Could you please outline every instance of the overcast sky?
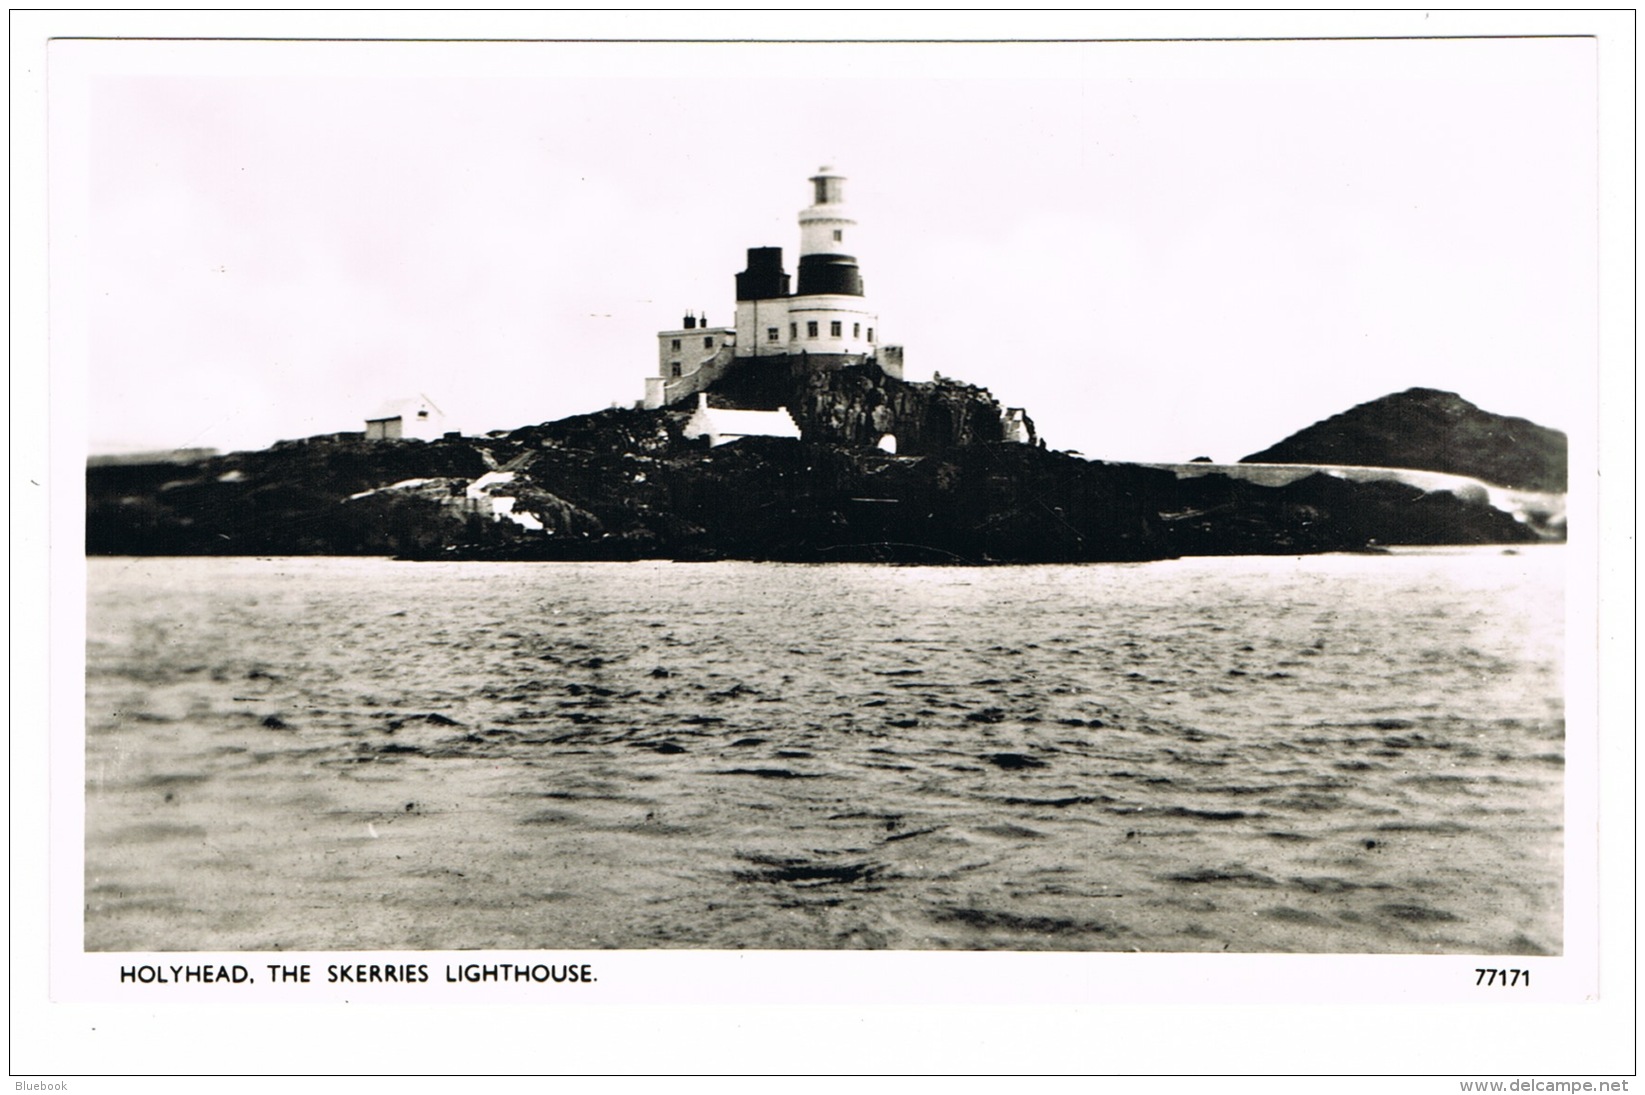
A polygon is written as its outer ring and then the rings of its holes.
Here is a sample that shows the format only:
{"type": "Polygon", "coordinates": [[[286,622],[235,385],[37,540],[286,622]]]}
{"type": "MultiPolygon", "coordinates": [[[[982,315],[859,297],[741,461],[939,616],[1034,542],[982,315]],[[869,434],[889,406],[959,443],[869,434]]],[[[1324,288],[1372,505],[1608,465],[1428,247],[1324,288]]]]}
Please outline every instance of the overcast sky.
{"type": "Polygon", "coordinates": [[[206,445],[229,451],[361,425],[382,400],[425,392],[466,432],[519,426],[638,400],[655,362],[655,333],[692,308],[728,324],[746,247],[780,245],[793,273],[808,177],[823,162],[842,169],[860,224],[856,250],[883,340],[905,346],[910,380],[938,372],[989,387],[1004,404],[1026,407],[1050,446],[1116,460],[1236,459],[1353,404],[1416,385],[1454,390],[1483,407],[1569,430],[1585,426],[1595,355],[1595,47],[1585,39],[1037,45],[534,45],[59,42],[52,45],[53,369],[85,369],[90,452],[206,445]]]}

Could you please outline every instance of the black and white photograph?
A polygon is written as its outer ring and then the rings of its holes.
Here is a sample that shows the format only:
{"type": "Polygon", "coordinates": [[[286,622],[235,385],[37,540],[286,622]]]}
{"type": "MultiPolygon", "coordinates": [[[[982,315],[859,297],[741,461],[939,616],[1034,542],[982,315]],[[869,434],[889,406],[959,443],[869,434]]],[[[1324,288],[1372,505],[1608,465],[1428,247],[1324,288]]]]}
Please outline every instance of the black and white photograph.
{"type": "Polygon", "coordinates": [[[592,980],[600,962],[683,952],[860,956],[1130,956],[1131,961],[1456,958],[1503,999],[1555,963],[1574,1000],[1593,982],[1599,735],[1592,647],[1603,261],[1597,48],[1583,35],[757,40],[648,41],[622,34],[506,41],[69,38],[50,44],[51,379],[54,475],[84,481],[77,510],[54,518],[53,619],[79,621],[70,702],[52,707],[53,943],[158,992],[175,966],[270,977],[288,954],[398,993],[420,980],[592,980]]]}

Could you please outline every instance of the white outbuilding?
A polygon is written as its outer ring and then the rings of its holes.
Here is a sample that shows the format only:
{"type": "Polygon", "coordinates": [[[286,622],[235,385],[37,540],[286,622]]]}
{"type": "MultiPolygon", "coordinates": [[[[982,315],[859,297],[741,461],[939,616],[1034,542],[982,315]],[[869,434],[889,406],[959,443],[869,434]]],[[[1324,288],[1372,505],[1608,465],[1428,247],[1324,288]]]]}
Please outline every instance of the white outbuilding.
{"type": "Polygon", "coordinates": [[[446,432],[445,413],[425,395],[420,394],[416,397],[393,400],[384,403],[365,423],[365,435],[368,440],[401,439],[437,440],[446,432]]]}
{"type": "Polygon", "coordinates": [[[686,438],[708,438],[711,447],[721,445],[749,436],[767,436],[800,439],[801,432],[785,406],[773,411],[745,410],[710,407],[707,392],[698,392],[698,405],[683,429],[686,438]]]}

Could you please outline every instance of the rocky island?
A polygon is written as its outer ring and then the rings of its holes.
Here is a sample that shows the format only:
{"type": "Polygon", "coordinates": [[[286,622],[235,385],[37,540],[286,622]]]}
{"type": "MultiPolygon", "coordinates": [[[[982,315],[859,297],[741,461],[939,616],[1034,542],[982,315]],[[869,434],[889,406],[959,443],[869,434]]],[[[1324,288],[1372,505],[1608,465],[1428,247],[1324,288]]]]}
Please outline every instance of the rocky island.
{"type": "MultiPolygon", "coordinates": [[[[1512,512],[1487,487],[1551,483],[1553,457],[1510,484],[1484,479],[1478,490],[1430,489],[1389,476],[1350,477],[1300,465],[1275,484],[1227,465],[1184,476],[1166,468],[1088,460],[1005,438],[1007,415],[989,391],[955,381],[905,382],[871,364],[828,368],[765,362],[731,368],[706,390],[717,406],[788,409],[803,438],[749,437],[717,446],[685,436],[689,405],[609,410],[477,437],[450,435],[435,441],[366,439],[363,434],[338,434],[278,443],[267,450],[135,463],[96,462],[87,469],[86,548],[90,554],[174,555],[385,554],[421,559],[610,560],[649,558],[992,563],[1128,561],[1206,554],[1299,554],[1405,544],[1514,544],[1562,537],[1553,502],[1512,512]],[[897,452],[874,446],[894,421],[897,452]]],[[[1500,462],[1472,464],[1466,433],[1447,448],[1453,475],[1493,475],[1500,462]]],[[[1421,467],[1390,447],[1375,451],[1381,467],[1421,467]]],[[[1426,424],[1410,433],[1423,446],[1446,443],[1426,424]]],[[[1338,459],[1359,454],[1340,447],[1325,451],[1338,459]]]]}
{"type": "Polygon", "coordinates": [[[1353,408],[1234,465],[1103,463],[1045,449],[1025,408],[1003,408],[989,391],[953,379],[905,380],[903,347],[886,343],[853,249],[858,232],[839,171],[825,165],[810,179],[812,203],[801,211],[798,275],[790,277],[779,246],[752,247],[736,275],[733,323],[716,328],[695,311],[657,335],[656,368],[638,405],[473,437],[445,431],[439,407],[425,396],[385,404],[357,434],[333,434],[220,456],[180,452],[131,461],[94,459],[88,468],[86,547],[91,554],[363,554],[452,559],[589,560],[641,558],[1016,563],[1149,560],[1184,555],[1360,551],[1387,545],[1516,543],[1563,536],[1564,434],[1485,412],[1453,394],[1417,389],[1353,408]]]}

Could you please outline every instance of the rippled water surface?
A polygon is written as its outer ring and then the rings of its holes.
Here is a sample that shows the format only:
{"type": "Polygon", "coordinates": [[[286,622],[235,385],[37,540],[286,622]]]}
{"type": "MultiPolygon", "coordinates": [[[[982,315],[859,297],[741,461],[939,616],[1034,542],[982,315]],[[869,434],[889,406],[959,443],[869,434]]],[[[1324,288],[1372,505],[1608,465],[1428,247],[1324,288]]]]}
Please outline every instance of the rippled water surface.
{"type": "Polygon", "coordinates": [[[1561,666],[1562,548],[983,569],[749,564],[429,564],[370,559],[93,559],[88,562],[86,949],[949,948],[1520,953],[1560,952],[1563,741],[1561,666]]]}

